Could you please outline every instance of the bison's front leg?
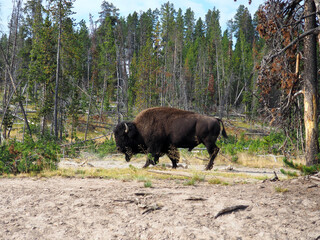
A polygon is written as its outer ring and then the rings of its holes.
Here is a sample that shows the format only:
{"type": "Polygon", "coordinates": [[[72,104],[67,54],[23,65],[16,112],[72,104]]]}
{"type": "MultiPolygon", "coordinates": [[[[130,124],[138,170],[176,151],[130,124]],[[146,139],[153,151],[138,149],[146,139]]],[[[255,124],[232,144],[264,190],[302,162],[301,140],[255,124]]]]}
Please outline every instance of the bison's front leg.
{"type": "Polygon", "coordinates": [[[155,155],[148,154],[146,162],[144,166],[143,167],[143,168],[147,168],[150,164],[155,165],[159,162],[159,155],[155,154],[155,155]]]}
{"type": "Polygon", "coordinates": [[[213,168],[214,160],[216,157],[220,149],[215,145],[215,147],[214,147],[212,152],[208,150],[210,157],[209,163],[208,164],[205,169],[206,170],[211,170],[213,168]]]}

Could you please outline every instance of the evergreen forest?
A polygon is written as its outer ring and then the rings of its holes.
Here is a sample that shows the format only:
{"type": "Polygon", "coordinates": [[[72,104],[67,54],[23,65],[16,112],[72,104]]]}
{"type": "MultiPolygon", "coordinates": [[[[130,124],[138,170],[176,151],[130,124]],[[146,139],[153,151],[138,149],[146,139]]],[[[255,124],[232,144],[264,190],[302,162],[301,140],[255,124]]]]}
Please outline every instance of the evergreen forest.
{"type": "MultiPolygon", "coordinates": [[[[283,131],[285,144],[296,144],[299,150],[304,151],[303,97],[300,91],[303,84],[296,71],[296,53],[303,53],[303,40],[296,36],[303,33],[303,11],[297,9],[301,1],[294,1],[298,4],[294,7],[290,1],[276,1],[277,4],[261,6],[253,16],[246,6],[240,5],[234,17],[228,23],[227,29],[222,29],[220,23],[220,11],[214,7],[208,10],[205,16],[195,20],[195,12],[190,8],[182,11],[169,2],[163,3],[159,9],[150,9],[145,12],[133,12],[126,17],[120,16],[118,8],[110,2],[102,1],[98,19],[94,21],[91,15],[89,22],[82,21],[78,22],[73,18],[73,8],[74,0],[14,0],[12,13],[7,32],[1,34],[0,45],[0,79],[1,143],[6,144],[7,139],[14,138],[13,129],[19,124],[19,140],[29,141],[32,146],[40,139],[50,139],[59,144],[88,139],[90,130],[95,125],[105,126],[104,135],[117,123],[123,120],[131,120],[140,111],[146,108],[157,106],[169,106],[224,118],[240,116],[250,121],[258,120],[267,124],[272,123],[283,131]],[[272,17],[271,12],[288,16],[282,19],[277,14],[277,22],[272,17]],[[276,42],[280,46],[273,46],[276,42]]],[[[8,149],[6,156],[23,152],[16,143],[15,147],[8,149]]],[[[37,149],[48,151],[38,145],[37,149]]],[[[303,63],[298,63],[298,67],[303,68],[303,63]]],[[[51,156],[55,150],[46,154],[51,156]]]]}

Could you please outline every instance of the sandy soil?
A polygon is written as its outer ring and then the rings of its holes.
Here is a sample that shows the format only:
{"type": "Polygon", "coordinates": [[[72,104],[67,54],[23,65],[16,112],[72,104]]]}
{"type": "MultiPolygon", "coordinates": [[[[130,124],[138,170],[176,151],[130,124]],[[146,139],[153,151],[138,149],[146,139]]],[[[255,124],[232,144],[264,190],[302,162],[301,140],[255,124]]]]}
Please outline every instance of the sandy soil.
{"type": "Polygon", "coordinates": [[[177,180],[152,180],[152,188],[145,188],[144,183],[135,181],[127,182],[115,180],[98,179],[62,178],[0,178],[0,239],[157,239],[265,239],[320,239],[320,182],[301,178],[275,182],[267,181],[250,184],[238,184],[225,186],[209,184],[204,181],[193,186],[186,186],[177,180]],[[245,204],[247,208],[217,216],[219,212],[227,207],[231,207],[245,204]]]}

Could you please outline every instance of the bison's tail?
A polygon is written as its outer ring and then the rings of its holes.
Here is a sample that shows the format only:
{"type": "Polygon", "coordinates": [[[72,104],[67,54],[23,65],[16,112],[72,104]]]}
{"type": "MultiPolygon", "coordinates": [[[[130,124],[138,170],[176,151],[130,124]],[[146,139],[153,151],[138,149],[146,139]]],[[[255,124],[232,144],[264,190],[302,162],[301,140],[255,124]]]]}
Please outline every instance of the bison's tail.
{"type": "Polygon", "coordinates": [[[224,125],[221,119],[217,118],[217,120],[221,123],[223,128],[222,129],[222,134],[224,138],[228,138],[227,133],[226,133],[224,125]]]}

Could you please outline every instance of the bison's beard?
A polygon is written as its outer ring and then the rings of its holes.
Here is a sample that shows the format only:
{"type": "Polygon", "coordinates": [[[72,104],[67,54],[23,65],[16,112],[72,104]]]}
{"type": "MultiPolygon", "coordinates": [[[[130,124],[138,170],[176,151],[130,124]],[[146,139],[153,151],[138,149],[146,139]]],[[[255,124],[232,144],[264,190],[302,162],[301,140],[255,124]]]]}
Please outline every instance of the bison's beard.
{"type": "Polygon", "coordinates": [[[128,163],[131,159],[133,155],[132,149],[128,147],[127,147],[125,152],[124,155],[125,153],[125,158],[128,163]]]}
{"type": "Polygon", "coordinates": [[[125,160],[128,162],[130,162],[131,158],[129,155],[125,154],[125,160]]]}

